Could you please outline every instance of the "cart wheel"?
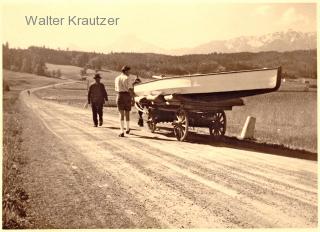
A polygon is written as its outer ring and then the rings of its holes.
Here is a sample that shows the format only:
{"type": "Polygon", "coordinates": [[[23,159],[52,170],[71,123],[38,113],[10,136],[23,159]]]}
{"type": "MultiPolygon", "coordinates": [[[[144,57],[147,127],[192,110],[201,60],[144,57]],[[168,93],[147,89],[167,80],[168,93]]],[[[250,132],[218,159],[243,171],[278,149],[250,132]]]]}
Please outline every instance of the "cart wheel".
{"type": "Polygon", "coordinates": [[[184,141],[186,138],[188,134],[188,127],[189,123],[188,116],[187,112],[184,110],[178,110],[176,113],[176,119],[173,123],[173,125],[174,133],[178,141],[184,141]]]}
{"type": "Polygon", "coordinates": [[[154,134],[154,132],[156,129],[156,124],[155,117],[154,113],[155,113],[154,109],[149,108],[147,114],[148,117],[147,124],[148,127],[152,134],[153,132],[154,134]]]}
{"type": "Polygon", "coordinates": [[[214,120],[210,121],[209,130],[211,136],[217,137],[224,136],[224,135],[226,131],[226,115],[224,111],[221,111],[214,113],[212,117],[213,119],[214,120]]]}
{"type": "Polygon", "coordinates": [[[153,119],[149,119],[147,123],[149,129],[153,134],[156,129],[156,121],[155,123],[153,119]]]}

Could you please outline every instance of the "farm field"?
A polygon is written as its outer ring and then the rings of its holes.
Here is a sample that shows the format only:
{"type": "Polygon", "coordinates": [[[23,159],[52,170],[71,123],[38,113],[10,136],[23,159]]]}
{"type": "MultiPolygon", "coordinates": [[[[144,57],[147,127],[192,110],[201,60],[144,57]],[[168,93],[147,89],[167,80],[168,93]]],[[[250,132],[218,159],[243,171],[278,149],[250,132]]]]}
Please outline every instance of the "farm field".
{"type": "MultiPolygon", "coordinates": [[[[244,98],[245,106],[239,107],[234,107],[232,111],[226,111],[227,117],[227,136],[239,136],[247,117],[252,116],[256,118],[255,137],[257,142],[281,145],[295,149],[302,149],[313,152],[317,152],[317,92],[316,88],[310,88],[306,92],[306,86],[302,80],[286,80],[277,92],[267,94],[244,98]]],[[[87,81],[80,82],[38,91],[35,94],[44,99],[56,101],[60,103],[82,107],[87,100],[87,81]]],[[[105,85],[109,96],[109,101],[106,106],[115,106],[114,78],[119,74],[116,72],[111,71],[109,72],[100,72],[102,77],[102,81],[105,85]]],[[[208,133],[207,129],[194,129],[199,133],[208,133]]],[[[69,73],[73,67],[68,67],[69,73]]],[[[72,71],[77,72],[76,66],[72,71]]],[[[93,81],[91,76],[89,82],[93,81]]]]}
{"type": "MultiPolygon", "coordinates": [[[[60,69],[63,77],[68,79],[79,80],[77,83],[72,83],[67,86],[63,86],[57,87],[59,89],[50,88],[45,91],[41,92],[37,92],[38,96],[46,98],[49,100],[55,100],[59,102],[68,104],[72,105],[83,106],[87,99],[87,89],[90,84],[94,82],[93,75],[94,77],[95,71],[91,69],[87,69],[87,76],[86,80],[80,80],[80,72],[81,68],[79,67],[67,65],[58,65],[46,63],[49,70],[53,70],[60,69]],[[42,96],[43,93],[46,96],[42,96]]],[[[117,75],[119,75],[119,72],[108,70],[103,71],[99,71],[99,73],[102,78],[101,82],[105,85],[108,93],[110,106],[115,106],[115,98],[116,94],[114,90],[114,80],[117,75]]]]}
{"type": "MultiPolygon", "coordinates": [[[[47,67],[49,71],[54,70],[60,69],[62,74],[62,77],[70,79],[80,79],[80,71],[82,68],[74,66],[66,65],[61,65],[46,63],[46,67],[47,67]]],[[[87,72],[90,76],[90,73],[92,76],[95,72],[94,70],[88,69],[87,72]]]]}

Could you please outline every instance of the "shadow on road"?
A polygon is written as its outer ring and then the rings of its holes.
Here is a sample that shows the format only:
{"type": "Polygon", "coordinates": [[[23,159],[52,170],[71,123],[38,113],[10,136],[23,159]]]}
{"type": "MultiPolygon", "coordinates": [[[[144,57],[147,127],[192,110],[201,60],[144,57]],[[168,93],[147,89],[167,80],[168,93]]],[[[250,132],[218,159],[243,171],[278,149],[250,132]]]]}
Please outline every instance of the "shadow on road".
{"type": "Polygon", "coordinates": [[[130,136],[133,136],[135,138],[148,139],[152,140],[167,141],[172,141],[170,142],[174,141],[171,139],[167,139],[161,138],[154,136],[150,137],[152,136],[144,136],[132,133],[130,133],[130,136]]]}
{"type": "MultiPolygon", "coordinates": [[[[100,128],[105,129],[109,129],[116,130],[120,130],[120,128],[119,127],[107,126],[103,126],[100,128]]],[[[130,131],[134,131],[137,129],[134,129],[130,128],[130,131]]]]}
{"type": "MultiPolygon", "coordinates": [[[[241,140],[235,137],[230,137],[226,136],[221,138],[214,138],[210,135],[200,134],[190,131],[186,142],[191,143],[204,144],[213,146],[218,147],[224,147],[244,150],[251,151],[266,153],[275,155],[289,157],[303,159],[317,161],[317,153],[310,152],[308,151],[295,149],[291,149],[282,145],[261,143],[253,140],[241,140]]],[[[158,127],[159,130],[155,132],[168,137],[175,137],[175,136],[171,128],[163,127],[158,127]]]]}

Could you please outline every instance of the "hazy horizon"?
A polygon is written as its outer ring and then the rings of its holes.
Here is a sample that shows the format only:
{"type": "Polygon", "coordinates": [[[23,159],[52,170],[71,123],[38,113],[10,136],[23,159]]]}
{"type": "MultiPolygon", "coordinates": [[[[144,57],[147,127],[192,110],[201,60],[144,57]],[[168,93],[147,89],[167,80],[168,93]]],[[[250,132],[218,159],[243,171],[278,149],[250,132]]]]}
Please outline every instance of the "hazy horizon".
{"type": "Polygon", "coordinates": [[[105,2],[93,1],[89,4],[81,1],[71,1],[67,3],[59,1],[50,1],[45,4],[34,0],[25,2],[7,1],[2,5],[3,37],[3,42],[8,41],[11,47],[26,48],[30,46],[44,46],[55,49],[73,50],[108,53],[114,47],[119,46],[123,43],[130,47],[130,43],[137,47],[142,40],[141,47],[146,51],[157,48],[164,51],[186,48],[190,48],[216,40],[226,40],[244,36],[258,36],[281,31],[286,31],[290,29],[301,32],[316,32],[316,3],[252,3],[209,1],[203,0],[182,2],[177,0],[173,1],[157,1],[149,2],[140,0],[135,2],[129,1],[105,2]],[[25,16],[34,16],[43,17],[47,16],[60,17],[68,17],[69,15],[80,17],[119,17],[119,24],[115,26],[69,26],[65,25],[57,26],[31,26],[26,24],[25,16]],[[134,44],[134,40],[139,41],[134,44]]]}

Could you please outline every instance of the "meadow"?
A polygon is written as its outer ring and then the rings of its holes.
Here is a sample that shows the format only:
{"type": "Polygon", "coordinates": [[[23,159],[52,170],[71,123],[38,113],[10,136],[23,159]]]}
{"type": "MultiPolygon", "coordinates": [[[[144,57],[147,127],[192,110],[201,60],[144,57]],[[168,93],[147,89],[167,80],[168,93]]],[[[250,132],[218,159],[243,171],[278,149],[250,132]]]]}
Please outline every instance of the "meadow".
{"type": "MultiPolygon", "coordinates": [[[[63,77],[66,78],[76,80],[77,82],[72,84],[64,85],[56,87],[48,88],[44,90],[37,91],[35,94],[40,97],[47,100],[52,100],[70,105],[83,106],[87,101],[87,90],[89,85],[94,82],[93,76],[94,78],[95,71],[90,69],[87,70],[87,80],[81,80],[80,72],[81,68],[74,66],[66,65],[62,65],[46,64],[49,70],[53,70],[60,69],[63,77]]],[[[120,73],[112,71],[99,71],[100,76],[102,77],[101,82],[105,85],[108,95],[109,101],[107,106],[115,106],[115,102],[116,94],[114,90],[114,79],[120,73]]]]}
{"type": "MultiPolygon", "coordinates": [[[[280,88],[277,92],[249,97],[243,98],[246,106],[234,107],[232,111],[226,111],[227,117],[227,136],[239,136],[247,117],[251,116],[256,118],[255,138],[258,142],[282,145],[296,149],[302,149],[313,152],[317,152],[317,88],[312,88],[306,89],[305,80],[301,80],[297,79],[293,80],[288,79],[282,83],[280,88]]],[[[40,97],[47,100],[53,100],[61,103],[83,107],[87,99],[87,84],[93,82],[93,74],[85,81],[80,81],[76,83],[38,91],[36,94],[40,97]]],[[[108,106],[115,106],[114,78],[119,74],[113,71],[101,72],[102,80],[106,87],[109,95],[109,99],[108,106]]],[[[66,66],[66,71],[61,69],[62,73],[66,72],[66,76],[75,71],[71,76],[79,80],[78,67],[66,66]]],[[[310,83],[314,87],[315,83],[310,83]]]]}

